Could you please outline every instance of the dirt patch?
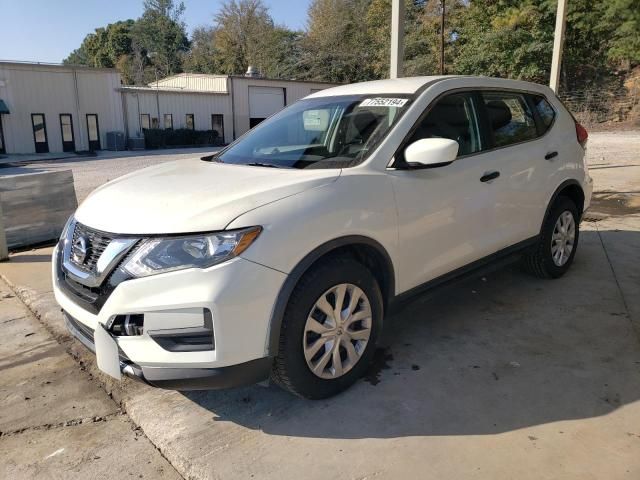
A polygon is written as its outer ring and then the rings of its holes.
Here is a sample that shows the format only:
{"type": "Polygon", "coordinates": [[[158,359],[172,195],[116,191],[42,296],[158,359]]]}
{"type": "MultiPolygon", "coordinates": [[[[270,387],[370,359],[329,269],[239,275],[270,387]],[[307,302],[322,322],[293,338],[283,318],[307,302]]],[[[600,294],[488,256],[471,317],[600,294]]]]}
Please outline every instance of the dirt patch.
{"type": "Polygon", "coordinates": [[[584,221],[595,221],[610,217],[616,217],[629,215],[640,214],[640,195],[636,194],[608,193],[594,193],[591,200],[591,204],[589,209],[585,214],[584,221]]]}

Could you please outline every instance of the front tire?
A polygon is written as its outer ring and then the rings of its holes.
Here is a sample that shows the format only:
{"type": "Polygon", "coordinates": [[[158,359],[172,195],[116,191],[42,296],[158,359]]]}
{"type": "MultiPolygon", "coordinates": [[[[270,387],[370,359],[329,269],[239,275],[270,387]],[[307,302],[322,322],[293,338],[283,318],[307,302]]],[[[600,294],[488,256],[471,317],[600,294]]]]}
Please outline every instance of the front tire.
{"type": "Polygon", "coordinates": [[[274,361],[272,372],[272,380],[287,391],[304,398],[319,399],[330,397],[346,389],[363,376],[371,362],[382,326],[383,312],[382,295],[378,284],[372,274],[365,266],[348,256],[331,257],[309,270],[301,279],[293,291],[285,312],[281,329],[278,354],[274,361]]]}
{"type": "Polygon", "coordinates": [[[570,198],[561,195],[555,202],[544,222],[539,240],[536,246],[523,257],[523,267],[530,273],[541,278],[557,278],[563,275],[571,266],[578,246],[580,214],[576,205],[570,198]]]}

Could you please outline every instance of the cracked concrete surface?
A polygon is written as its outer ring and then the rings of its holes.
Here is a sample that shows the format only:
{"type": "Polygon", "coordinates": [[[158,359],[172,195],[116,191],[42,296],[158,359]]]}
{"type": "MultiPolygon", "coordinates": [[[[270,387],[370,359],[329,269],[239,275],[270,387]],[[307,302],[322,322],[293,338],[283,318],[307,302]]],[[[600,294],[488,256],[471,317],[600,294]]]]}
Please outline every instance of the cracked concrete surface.
{"type": "Polygon", "coordinates": [[[77,363],[66,351],[64,343],[57,342],[11,292],[4,283],[0,282],[0,392],[0,478],[11,479],[56,478],[122,478],[134,475],[138,478],[176,479],[181,477],[99,385],[77,363]]]}

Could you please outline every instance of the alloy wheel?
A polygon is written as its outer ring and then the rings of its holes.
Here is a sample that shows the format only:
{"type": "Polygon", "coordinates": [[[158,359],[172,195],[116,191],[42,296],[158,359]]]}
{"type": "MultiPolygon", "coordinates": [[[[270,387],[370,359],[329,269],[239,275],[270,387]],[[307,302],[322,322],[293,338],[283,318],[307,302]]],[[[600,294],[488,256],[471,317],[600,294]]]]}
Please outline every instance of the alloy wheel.
{"type": "Polygon", "coordinates": [[[303,336],[303,350],[307,366],[317,376],[324,379],[333,379],[341,377],[347,373],[358,363],[365,351],[371,335],[372,321],[372,312],[370,302],[363,290],[352,284],[344,283],[335,286],[323,293],[313,306],[306,321],[303,336]]]}
{"type": "Polygon", "coordinates": [[[573,214],[567,210],[560,214],[555,224],[551,240],[551,252],[553,261],[556,266],[560,267],[564,266],[569,259],[574,248],[576,233],[576,226],[573,214]]]}

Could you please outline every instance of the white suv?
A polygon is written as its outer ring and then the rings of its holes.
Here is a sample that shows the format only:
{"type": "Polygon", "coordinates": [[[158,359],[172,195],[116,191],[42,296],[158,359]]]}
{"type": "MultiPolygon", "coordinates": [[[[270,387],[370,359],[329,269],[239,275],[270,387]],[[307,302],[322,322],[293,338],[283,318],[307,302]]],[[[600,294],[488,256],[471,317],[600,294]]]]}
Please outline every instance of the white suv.
{"type": "Polygon", "coordinates": [[[96,354],[99,368],[118,379],[123,373],[159,387],[183,390],[229,387],[271,379],[289,391],[307,398],[324,398],[343,390],[363,375],[373,355],[386,313],[397,301],[482,267],[490,261],[517,254],[527,269],[540,277],[559,277],[569,268],[576,252],[581,217],[590,202],[592,183],[583,159],[587,135],[549,88],[531,83],[476,77],[419,77],[345,85],[315,93],[271,117],[219,153],[203,159],[183,160],[140,170],[104,185],[87,198],[70,220],[52,257],[55,295],[66,314],[69,329],[96,354]]]}

